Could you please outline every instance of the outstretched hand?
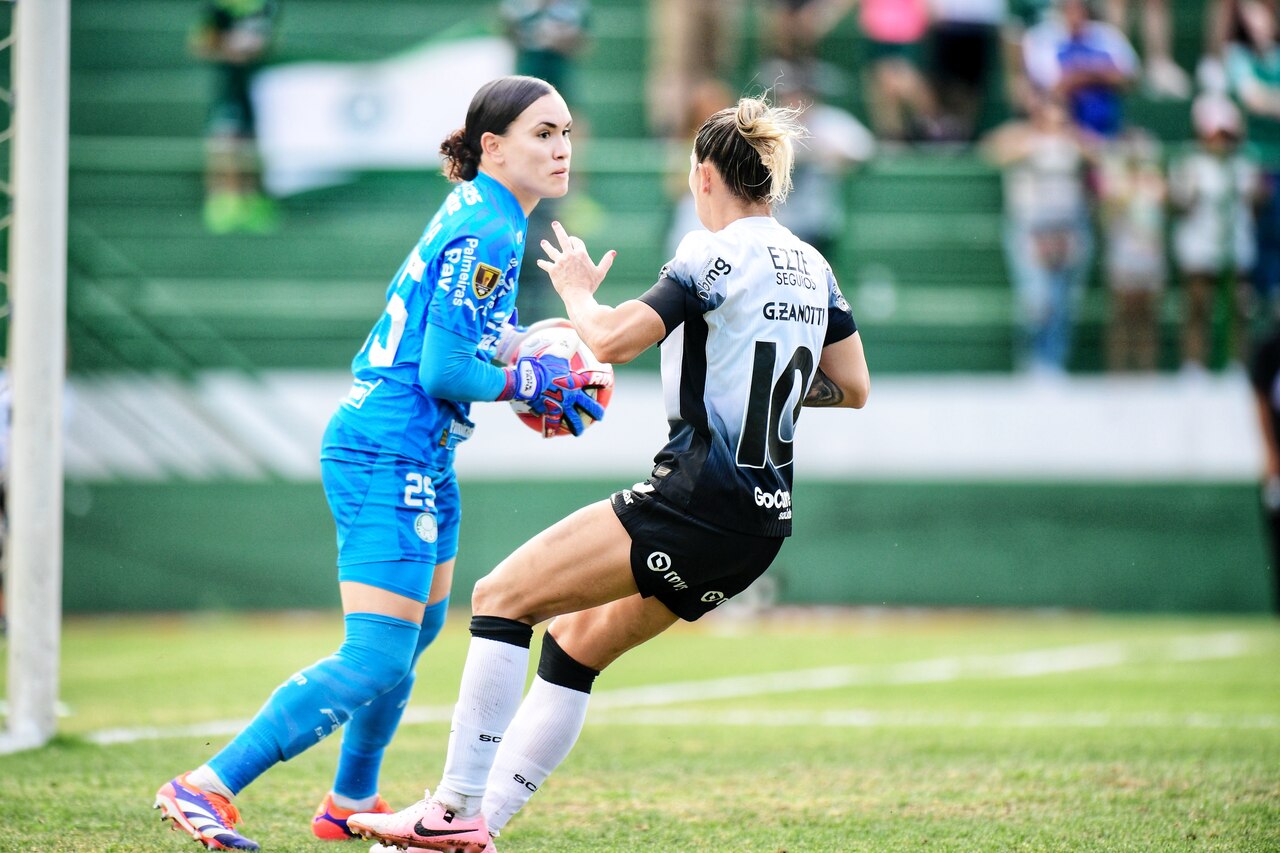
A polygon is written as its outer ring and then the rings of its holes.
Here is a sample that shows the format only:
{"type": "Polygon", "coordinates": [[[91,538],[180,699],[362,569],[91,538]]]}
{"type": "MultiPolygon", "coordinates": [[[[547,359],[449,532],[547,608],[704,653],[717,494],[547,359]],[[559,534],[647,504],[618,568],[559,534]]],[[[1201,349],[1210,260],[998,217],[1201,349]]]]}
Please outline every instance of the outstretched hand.
{"type": "Polygon", "coordinates": [[[559,246],[553,246],[549,240],[543,239],[540,245],[547,257],[536,261],[538,266],[547,272],[557,293],[563,297],[568,290],[584,289],[589,293],[594,293],[607,274],[617,254],[613,249],[605,253],[598,264],[592,261],[583,241],[577,237],[569,235],[558,221],[551,224],[559,246]]]}

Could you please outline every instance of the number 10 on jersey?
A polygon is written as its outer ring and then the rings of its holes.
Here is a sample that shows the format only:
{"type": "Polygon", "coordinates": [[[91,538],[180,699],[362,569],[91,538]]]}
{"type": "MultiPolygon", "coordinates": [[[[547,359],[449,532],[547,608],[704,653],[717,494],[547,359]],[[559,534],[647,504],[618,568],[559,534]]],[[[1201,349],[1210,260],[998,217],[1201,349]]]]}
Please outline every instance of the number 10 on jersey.
{"type": "Polygon", "coordinates": [[[799,416],[815,367],[814,354],[805,346],[798,347],[775,380],[774,369],[777,359],[777,342],[756,340],[749,394],[735,462],[741,467],[760,468],[770,461],[776,468],[792,464],[794,426],[799,416]],[[784,424],[784,414],[790,415],[784,424]]]}

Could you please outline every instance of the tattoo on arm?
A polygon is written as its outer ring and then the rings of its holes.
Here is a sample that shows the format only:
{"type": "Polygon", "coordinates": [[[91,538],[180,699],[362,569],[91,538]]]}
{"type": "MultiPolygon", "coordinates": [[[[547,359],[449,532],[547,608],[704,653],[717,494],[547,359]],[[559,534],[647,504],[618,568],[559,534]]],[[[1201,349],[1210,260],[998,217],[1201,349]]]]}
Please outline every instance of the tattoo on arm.
{"type": "Polygon", "coordinates": [[[832,407],[839,406],[845,399],[844,391],[835,383],[819,368],[816,372],[814,379],[803,403],[807,407],[832,407]]]}

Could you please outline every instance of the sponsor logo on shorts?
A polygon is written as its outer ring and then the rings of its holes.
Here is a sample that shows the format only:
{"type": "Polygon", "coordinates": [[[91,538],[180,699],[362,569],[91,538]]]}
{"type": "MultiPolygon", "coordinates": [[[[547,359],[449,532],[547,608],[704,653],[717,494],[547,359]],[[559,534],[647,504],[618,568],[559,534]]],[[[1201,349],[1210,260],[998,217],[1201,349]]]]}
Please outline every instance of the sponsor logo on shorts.
{"type": "Polygon", "coordinates": [[[431,513],[424,512],[418,515],[414,522],[414,529],[419,538],[428,543],[434,543],[437,539],[438,531],[436,519],[431,513]]]}
{"type": "Polygon", "coordinates": [[[726,600],[724,593],[719,591],[708,591],[701,596],[701,600],[705,603],[716,603],[718,605],[726,600]]]}
{"type": "Polygon", "coordinates": [[[672,560],[666,552],[654,551],[646,558],[646,565],[652,572],[663,572],[663,579],[667,582],[676,590],[683,590],[688,588],[688,584],[684,582],[679,574],[671,570],[672,560]]]}

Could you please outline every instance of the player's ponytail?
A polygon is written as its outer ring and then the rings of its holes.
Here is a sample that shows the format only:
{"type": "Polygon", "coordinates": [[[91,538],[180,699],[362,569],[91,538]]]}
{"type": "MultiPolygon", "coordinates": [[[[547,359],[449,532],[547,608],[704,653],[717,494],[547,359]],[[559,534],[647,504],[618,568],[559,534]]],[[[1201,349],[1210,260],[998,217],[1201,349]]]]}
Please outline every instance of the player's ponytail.
{"type": "Polygon", "coordinates": [[[740,99],[736,106],[720,110],[705,121],[695,138],[694,153],[698,162],[709,160],[715,165],[733,194],[747,201],[775,204],[784,201],[792,186],[791,176],[794,163],[793,141],[806,135],[798,120],[799,111],[770,105],[764,97],[740,99]]]}
{"type": "Polygon", "coordinates": [[[486,131],[502,136],[514,120],[532,103],[542,97],[555,91],[548,82],[534,77],[512,75],[495,79],[482,86],[473,97],[468,110],[465,125],[452,133],[443,140],[439,150],[443,160],[442,172],[451,181],[469,181],[476,178],[482,159],[481,139],[486,131]]]}
{"type": "Polygon", "coordinates": [[[465,127],[456,130],[443,140],[439,149],[443,162],[443,173],[451,182],[468,181],[476,177],[480,160],[480,154],[478,142],[474,149],[468,147],[465,127]]]}

